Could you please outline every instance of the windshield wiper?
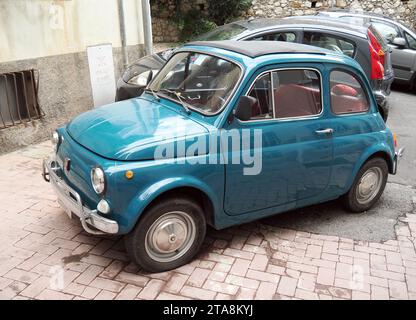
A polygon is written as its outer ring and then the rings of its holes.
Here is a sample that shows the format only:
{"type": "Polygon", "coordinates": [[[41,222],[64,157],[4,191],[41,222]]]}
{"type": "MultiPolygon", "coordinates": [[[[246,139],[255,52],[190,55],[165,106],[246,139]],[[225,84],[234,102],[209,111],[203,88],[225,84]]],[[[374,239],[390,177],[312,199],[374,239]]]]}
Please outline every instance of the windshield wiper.
{"type": "Polygon", "coordinates": [[[158,102],[160,101],[160,97],[156,94],[156,92],[149,88],[145,88],[144,91],[147,92],[151,93],[158,102]]]}
{"type": "Polygon", "coordinates": [[[176,91],[168,89],[161,89],[158,91],[164,91],[175,95],[179,101],[181,106],[182,106],[186,113],[189,114],[191,113],[190,109],[188,108],[185,101],[183,101],[180,93],[176,91]]]}

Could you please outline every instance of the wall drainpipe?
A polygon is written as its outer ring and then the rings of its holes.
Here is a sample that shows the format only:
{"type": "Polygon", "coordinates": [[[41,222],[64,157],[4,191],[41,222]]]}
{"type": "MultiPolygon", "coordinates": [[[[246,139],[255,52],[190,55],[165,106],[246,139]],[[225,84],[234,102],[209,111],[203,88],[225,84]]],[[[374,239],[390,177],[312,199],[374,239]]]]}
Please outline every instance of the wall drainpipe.
{"type": "Polygon", "coordinates": [[[129,63],[128,55],[126,47],[127,43],[126,36],[125,21],[124,10],[124,6],[123,1],[125,0],[118,0],[119,25],[121,42],[122,47],[123,63],[125,69],[129,63]]]}
{"type": "Polygon", "coordinates": [[[149,0],[141,0],[142,5],[143,25],[144,39],[145,51],[146,55],[151,55],[153,52],[152,28],[151,17],[150,3],[149,0]]]}

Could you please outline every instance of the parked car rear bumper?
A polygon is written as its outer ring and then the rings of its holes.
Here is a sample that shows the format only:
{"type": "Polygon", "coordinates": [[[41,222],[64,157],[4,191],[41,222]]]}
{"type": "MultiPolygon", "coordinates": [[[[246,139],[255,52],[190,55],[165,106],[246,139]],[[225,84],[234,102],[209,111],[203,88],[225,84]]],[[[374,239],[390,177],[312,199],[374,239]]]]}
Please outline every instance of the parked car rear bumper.
{"type": "Polygon", "coordinates": [[[390,74],[386,75],[385,76],[381,82],[380,90],[386,93],[386,95],[390,95],[391,91],[391,86],[394,80],[394,74],[391,72],[390,74]]]}

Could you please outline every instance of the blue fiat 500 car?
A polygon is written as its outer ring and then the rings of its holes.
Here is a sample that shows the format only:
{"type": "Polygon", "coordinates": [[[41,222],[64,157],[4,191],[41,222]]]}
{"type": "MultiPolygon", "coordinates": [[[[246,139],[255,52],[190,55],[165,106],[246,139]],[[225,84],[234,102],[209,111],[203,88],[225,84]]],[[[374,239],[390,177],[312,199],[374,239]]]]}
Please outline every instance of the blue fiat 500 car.
{"type": "Polygon", "coordinates": [[[220,41],[190,43],[179,49],[149,83],[145,91],[140,97],[104,106],[80,115],[53,133],[54,154],[44,162],[44,178],[52,184],[61,205],[70,216],[77,216],[87,232],[94,234],[112,234],[125,235],[126,249],[131,258],[145,270],[156,272],[172,269],[189,262],[198,251],[204,239],[207,224],[220,229],[290,210],[342,197],[348,211],[362,212],[371,208],[383,193],[388,175],[396,173],[398,160],[403,150],[397,148],[397,141],[377,111],[377,105],[368,81],[358,63],[344,55],[305,45],[282,42],[255,41],[249,42],[220,41]]]}

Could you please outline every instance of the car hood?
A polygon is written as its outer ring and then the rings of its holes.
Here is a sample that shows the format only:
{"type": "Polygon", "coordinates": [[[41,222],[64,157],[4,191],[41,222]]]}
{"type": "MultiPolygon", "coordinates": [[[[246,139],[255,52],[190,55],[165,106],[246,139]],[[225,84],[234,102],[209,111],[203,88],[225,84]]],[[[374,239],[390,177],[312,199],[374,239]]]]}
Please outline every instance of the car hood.
{"type": "Polygon", "coordinates": [[[155,158],[155,148],[174,143],[182,139],[191,141],[190,137],[194,138],[208,133],[207,129],[202,125],[165,104],[140,97],[97,108],[82,114],[72,120],[67,127],[67,131],[72,138],[82,146],[103,157],[115,160],[149,160],[155,158]]]}

